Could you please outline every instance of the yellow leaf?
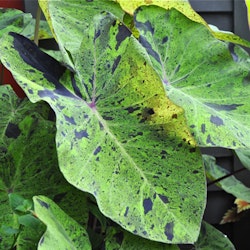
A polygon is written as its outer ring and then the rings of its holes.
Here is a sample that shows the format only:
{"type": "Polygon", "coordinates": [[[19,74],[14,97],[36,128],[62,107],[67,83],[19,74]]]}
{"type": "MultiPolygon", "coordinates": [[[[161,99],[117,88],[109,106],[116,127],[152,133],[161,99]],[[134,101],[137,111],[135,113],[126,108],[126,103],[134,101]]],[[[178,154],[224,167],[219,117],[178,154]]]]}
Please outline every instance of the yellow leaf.
{"type": "MultiPolygon", "coordinates": [[[[230,34],[223,32],[219,30],[215,31],[211,29],[207,23],[191,6],[188,0],[135,0],[131,1],[127,0],[113,0],[119,3],[123,10],[131,15],[133,15],[134,11],[139,7],[143,5],[156,5],[163,8],[168,9],[174,8],[176,9],[187,17],[192,21],[200,23],[204,25],[208,28],[215,38],[225,41],[230,42],[244,46],[249,47],[250,47],[250,42],[243,39],[236,35],[232,33],[230,34]]],[[[245,0],[248,5],[250,5],[250,0],[245,0]]]]}
{"type": "Polygon", "coordinates": [[[133,15],[134,11],[140,6],[145,5],[156,5],[163,8],[168,9],[174,8],[176,9],[185,15],[190,19],[196,22],[206,24],[206,23],[202,17],[196,12],[193,9],[189,3],[188,0],[177,0],[179,1],[173,0],[136,0],[132,1],[124,0],[114,0],[120,4],[123,10],[131,15],[133,15]]]}
{"type": "Polygon", "coordinates": [[[250,209],[250,203],[247,202],[238,198],[237,198],[234,203],[237,205],[237,212],[239,213],[248,209],[250,209]]]}

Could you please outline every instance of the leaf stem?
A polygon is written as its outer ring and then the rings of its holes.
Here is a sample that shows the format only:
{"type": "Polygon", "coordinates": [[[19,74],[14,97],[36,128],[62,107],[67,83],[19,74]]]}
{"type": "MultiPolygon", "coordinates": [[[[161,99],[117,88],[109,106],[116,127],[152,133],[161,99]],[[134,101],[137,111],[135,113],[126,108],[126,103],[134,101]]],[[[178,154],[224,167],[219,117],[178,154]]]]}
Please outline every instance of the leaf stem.
{"type": "Polygon", "coordinates": [[[247,169],[243,167],[244,168],[240,168],[240,169],[226,175],[212,181],[207,184],[207,187],[212,186],[210,185],[216,184],[216,183],[221,181],[229,177],[245,170],[247,169]]]}
{"type": "Polygon", "coordinates": [[[41,9],[39,5],[38,6],[36,16],[35,28],[34,35],[34,42],[38,47],[39,37],[39,30],[41,15],[41,9]]]}

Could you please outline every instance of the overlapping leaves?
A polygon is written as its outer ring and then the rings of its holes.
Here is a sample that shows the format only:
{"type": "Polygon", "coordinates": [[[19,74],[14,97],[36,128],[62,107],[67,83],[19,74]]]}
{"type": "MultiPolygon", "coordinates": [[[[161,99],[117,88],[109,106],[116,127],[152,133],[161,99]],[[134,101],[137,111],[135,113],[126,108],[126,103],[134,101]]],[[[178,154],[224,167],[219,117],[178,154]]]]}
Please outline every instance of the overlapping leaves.
{"type": "MultiPolygon", "coordinates": [[[[222,189],[238,198],[239,198],[248,202],[250,202],[250,188],[246,187],[243,183],[238,180],[233,176],[230,176],[226,178],[217,182],[216,184],[222,188],[222,189]]],[[[204,164],[206,169],[207,175],[210,179],[215,180],[219,179],[219,178],[227,176],[229,173],[229,171],[217,165],[214,157],[207,155],[203,155],[204,164]]]]}
{"type": "Polygon", "coordinates": [[[51,28],[53,34],[60,47],[62,53],[64,57],[64,63],[68,65],[69,67],[74,68],[74,61],[79,52],[79,50],[83,36],[88,35],[84,32],[87,30],[90,23],[94,15],[98,14],[104,11],[110,12],[122,21],[124,13],[117,3],[110,1],[97,0],[93,1],[79,0],[70,1],[72,0],[57,1],[39,0],[39,5],[40,5],[47,20],[51,28]]]}
{"type": "MultiPolygon", "coordinates": [[[[0,91],[1,120],[0,127],[1,134],[0,143],[0,219],[1,223],[0,228],[0,234],[1,238],[0,249],[10,249],[11,246],[16,246],[16,250],[35,248],[39,239],[45,227],[38,226],[32,227],[26,226],[20,231],[19,225],[26,225],[32,218],[19,217],[13,212],[16,206],[10,204],[12,199],[8,196],[16,194],[23,197],[28,200],[34,195],[41,194],[46,195],[58,202],[63,209],[71,216],[84,226],[86,225],[86,210],[83,204],[85,204],[85,195],[68,184],[63,177],[58,168],[57,157],[54,140],[55,134],[55,129],[54,122],[48,121],[49,107],[44,103],[33,104],[26,100],[19,100],[9,86],[1,86],[0,91]],[[76,205],[72,207],[72,199],[76,205]],[[15,240],[14,234],[18,235],[15,240]]],[[[25,212],[23,208],[21,209],[20,205],[25,206],[20,203],[18,210],[25,212]]],[[[23,216],[30,216],[28,213],[23,216]]]]}
{"type": "Polygon", "coordinates": [[[250,47],[250,42],[245,40],[234,34],[230,32],[224,32],[217,29],[217,30],[211,28],[201,16],[193,9],[188,0],[177,0],[179,1],[173,0],[139,0],[128,1],[126,0],[115,0],[113,1],[119,2],[124,11],[125,11],[131,15],[133,15],[137,8],[141,6],[145,6],[155,5],[163,8],[167,10],[174,8],[176,9],[187,17],[191,20],[202,24],[208,28],[215,38],[233,43],[242,45],[248,47],[250,47]]]}
{"type": "MultiPolygon", "coordinates": [[[[35,38],[34,37],[35,19],[33,19],[31,14],[29,13],[23,13],[22,11],[14,9],[0,9],[0,37],[4,34],[5,34],[9,32],[15,32],[20,33],[25,36],[31,39],[35,38]]],[[[48,25],[46,21],[42,20],[40,22],[40,26],[38,35],[39,39],[43,39],[52,38],[52,36],[48,25]]]]}
{"type": "Polygon", "coordinates": [[[197,23],[192,22],[176,10],[169,11],[153,6],[140,8],[135,15],[135,20],[136,26],[140,33],[140,41],[147,51],[153,66],[161,78],[165,88],[167,96],[176,104],[184,108],[188,124],[200,146],[219,146],[229,148],[249,148],[250,144],[250,118],[249,112],[250,108],[249,97],[250,93],[249,74],[250,61],[246,55],[236,47],[230,45],[231,53],[229,51],[228,44],[214,39],[205,27],[197,23]]]}
{"type": "Polygon", "coordinates": [[[162,85],[147,59],[145,52],[127,29],[110,14],[97,15],[84,34],[78,55],[74,55],[74,67],[77,74],[71,73],[54,60],[40,51],[30,42],[24,38],[14,34],[1,41],[1,59],[12,72],[32,101],[44,100],[48,102],[55,111],[57,118],[57,150],[61,170],[68,181],[80,189],[94,194],[103,213],[117,222],[123,227],[134,233],[150,239],[165,242],[194,242],[198,236],[200,223],[204,207],[205,195],[205,189],[202,165],[199,152],[195,147],[195,143],[186,126],[182,109],[171,103],[166,97],[162,85]]]}

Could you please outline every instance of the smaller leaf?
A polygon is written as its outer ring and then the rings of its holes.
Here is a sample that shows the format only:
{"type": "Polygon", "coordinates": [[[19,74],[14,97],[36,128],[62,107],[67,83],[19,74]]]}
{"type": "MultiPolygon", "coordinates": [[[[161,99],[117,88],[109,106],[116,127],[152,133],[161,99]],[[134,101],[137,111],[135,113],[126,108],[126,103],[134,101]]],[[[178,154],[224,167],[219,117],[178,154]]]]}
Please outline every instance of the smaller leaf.
{"type": "Polygon", "coordinates": [[[250,209],[250,203],[247,202],[241,199],[237,198],[234,203],[237,205],[237,212],[239,213],[246,210],[250,209]]]}
{"type": "Polygon", "coordinates": [[[227,176],[231,173],[230,172],[223,168],[217,165],[214,157],[207,155],[202,155],[203,159],[207,176],[210,179],[215,180],[225,176],[228,177],[220,181],[216,182],[216,185],[220,186],[224,191],[242,199],[250,202],[250,188],[246,187],[241,181],[237,180],[234,176],[227,176]]]}
{"type": "Polygon", "coordinates": [[[40,240],[38,247],[39,250],[46,249],[58,249],[62,250],[71,249],[79,249],[90,250],[91,248],[87,233],[84,228],[80,226],[77,222],[70,217],[59,207],[51,200],[44,196],[37,196],[33,197],[35,212],[39,219],[47,226],[47,230],[43,236],[40,240]]]}
{"type": "Polygon", "coordinates": [[[20,212],[24,212],[24,213],[29,211],[33,208],[33,204],[31,200],[24,200],[22,204],[17,206],[15,210],[20,212]]]}
{"type": "Polygon", "coordinates": [[[217,250],[235,250],[235,248],[231,242],[227,237],[227,236],[222,233],[218,230],[209,224],[203,221],[202,224],[200,234],[198,240],[194,245],[196,250],[212,250],[210,249],[217,250]]]}
{"type": "Polygon", "coordinates": [[[232,207],[234,208],[229,209],[224,215],[220,223],[220,224],[224,224],[228,223],[235,222],[239,221],[242,216],[242,214],[237,212],[237,208],[236,207],[232,207]]]}
{"type": "Polygon", "coordinates": [[[28,200],[24,198],[20,195],[15,193],[10,193],[9,195],[9,199],[10,205],[13,211],[17,213],[19,212],[21,213],[25,213],[31,210],[33,206],[33,204],[31,200],[28,200]]]}
{"type": "Polygon", "coordinates": [[[20,230],[19,229],[4,225],[2,225],[0,229],[0,233],[7,235],[11,235],[11,236],[16,234],[19,233],[20,230]]]}
{"type": "Polygon", "coordinates": [[[42,222],[40,221],[35,217],[31,214],[24,214],[26,215],[19,216],[18,219],[19,224],[25,226],[30,227],[36,229],[39,225],[42,222]]]}

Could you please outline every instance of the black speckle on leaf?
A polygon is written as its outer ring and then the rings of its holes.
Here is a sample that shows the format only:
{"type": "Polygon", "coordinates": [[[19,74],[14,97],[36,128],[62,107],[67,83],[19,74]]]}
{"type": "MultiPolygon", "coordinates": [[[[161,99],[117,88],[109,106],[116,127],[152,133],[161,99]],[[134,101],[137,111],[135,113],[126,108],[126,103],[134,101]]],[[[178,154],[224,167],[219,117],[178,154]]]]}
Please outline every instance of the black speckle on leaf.
{"type": "Polygon", "coordinates": [[[149,21],[147,21],[144,23],[144,27],[153,35],[154,33],[154,29],[149,21]]]}
{"type": "Polygon", "coordinates": [[[95,0],[86,0],[86,2],[93,2],[95,0]]]}
{"type": "Polygon", "coordinates": [[[103,115],[103,119],[109,121],[114,120],[114,118],[109,116],[103,115]]]}
{"type": "Polygon", "coordinates": [[[158,194],[159,198],[161,199],[164,204],[169,203],[168,197],[164,196],[165,195],[158,194]]]}
{"type": "Polygon", "coordinates": [[[34,93],[32,89],[28,89],[28,91],[31,95],[32,94],[34,93]]]}
{"type": "Polygon", "coordinates": [[[204,134],[206,131],[206,126],[207,125],[203,124],[201,126],[201,132],[204,134]]]}
{"type": "Polygon", "coordinates": [[[210,103],[206,103],[204,104],[216,110],[221,111],[232,111],[237,109],[239,107],[244,105],[242,104],[232,104],[228,105],[218,104],[210,103]]]}
{"type": "Polygon", "coordinates": [[[147,112],[149,115],[153,115],[155,113],[153,109],[151,108],[147,110],[147,112]]]}
{"type": "Polygon", "coordinates": [[[180,65],[178,63],[177,67],[176,67],[174,72],[177,73],[178,73],[178,72],[180,69],[180,65]]]}
{"type": "Polygon", "coordinates": [[[178,115],[177,117],[177,114],[173,114],[172,117],[172,119],[177,119],[178,115]]]}
{"type": "Polygon", "coordinates": [[[99,146],[95,149],[94,154],[95,155],[97,155],[101,150],[102,149],[101,146],[99,146]]]}
{"type": "Polygon", "coordinates": [[[222,119],[217,116],[215,116],[211,115],[210,120],[210,122],[216,125],[216,126],[220,126],[224,125],[224,123],[222,119]]]}
{"type": "Polygon", "coordinates": [[[114,61],[114,62],[112,66],[112,75],[116,69],[117,68],[119,64],[121,59],[121,55],[119,55],[114,61]]]}
{"type": "Polygon", "coordinates": [[[168,240],[171,241],[172,241],[173,237],[174,239],[173,230],[174,226],[174,222],[169,222],[171,223],[167,223],[165,227],[165,232],[164,232],[167,237],[168,240]]]}
{"type": "Polygon", "coordinates": [[[73,117],[69,117],[65,115],[64,116],[65,120],[71,124],[74,125],[76,125],[75,121],[73,117]]]}
{"type": "Polygon", "coordinates": [[[118,50],[118,49],[121,44],[126,38],[131,36],[131,32],[129,30],[125,25],[119,24],[118,27],[118,32],[116,36],[116,39],[117,43],[115,49],[118,50]]]}
{"type": "Polygon", "coordinates": [[[124,109],[128,111],[128,113],[133,113],[135,111],[140,109],[140,107],[127,107],[129,108],[124,109]]]}
{"type": "Polygon", "coordinates": [[[215,146],[215,143],[211,140],[211,136],[209,135],[208,134],[206,141],[206,143],[211,145],[215,146]]]}
{"type": "Polygon", "coordinates": [[[162,44],[166,43],[168,40],[168,36],[165,36],[162,40],[162,44]]]}
{"type": "Polygon", "coordinates": [[[74,76],[76,75],[72,72],[70,72],[71,82],[72,86],[74,90],[74,93],[80,98],[82,98],[82,95],[79,88],[76,83],[75,78],[74,76]]]}
{"type": "Polygon", "coordinates": [[[99,37],[101,33],[99,29],[98,31],[95,32],[94,41],[95,42],[98,37],[99,37]]]}
{"type": "Polygon", "coordinates": [[[143,200],[144,213],[145,215],[152,210],[153,204],[152,200],[149,198],[143,200]]]}
{"type": "Polygon", "coordinates": [[[5,132],[5,135],[9,138],[14,138],[14,139],[18,138],[18,137],[21,133],[20,129],[19,129],[18,125],[11,123],[9,123],[5,132]]]}
{"type": "Polygon", "coordinates": [[[39,199],[37,199],[38,202],[41,206],[46,208],[47,210],[49,208],[49,204],[48,204],[45,202],[39,199]]]}
{"type": "Polygon", "coordinates": [[[126,207],[125,214],[124,212],[124,217],[127,217],[129,209],[129,207],[126,207]]]}
{"type": "MultiPolygon", "coordinates": [[[[53,58],[46,53],[42,51],[29,39],[19,34],[10,31],[9,35],[11,35],[14,39],[13,43],[14,47],[19,54],[23,61],[37,70],[40,71],[47,80],[54,85],[55,89],[54,92],[58,93],[64,96],[75,98],[75,97],[66,87],[61,84],[59,80],[66,70],[66,68],[53,58]]],[[[47,90],[47,92],[53,92],[48,90],[47,90]]],[[[40,92],[41,95],[41,91],[40,92]]]]}
{"type": "Polygon", "coordinates": [[[90,137],[88,137],[89,135],[86,130],[82,130],[78,132],[78,131],[75,130],[75,136],[77,139],[88,138],[90,137]]]}
{"type": "Polygon", "coordinates": [[[194,170],[193,173],[194,174],[196,174],[200,172],[198,170],[194,170]]]}
{"type": "Polygon", "coordinates": [[[160,57],[159,56],[157,52],[153,50],[152,45],[142,36],[139,37],[139,42],[144,46],[148,53],[150,55],[155,58],[156,61],[160,63],[161,63],[160,57]]]}

